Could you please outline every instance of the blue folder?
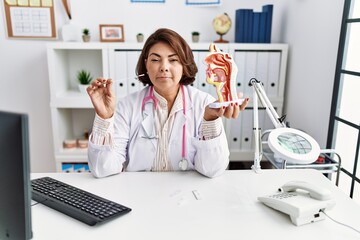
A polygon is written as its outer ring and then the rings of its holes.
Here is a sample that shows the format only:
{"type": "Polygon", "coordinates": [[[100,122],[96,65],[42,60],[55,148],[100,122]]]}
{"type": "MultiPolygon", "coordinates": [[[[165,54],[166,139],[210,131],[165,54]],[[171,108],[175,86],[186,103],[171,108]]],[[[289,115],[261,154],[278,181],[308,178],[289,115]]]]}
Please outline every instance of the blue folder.
{"type": "Polygon", "coordinates": [[[267,15],[266,17],[265,38],[265,43],[270,43],[271,41],[272,22],[273,9],[273,5],[269,4],[271,5],[265,5],[262,7],[263,13],[264,11],[267,15]]]}
{"type": "Polygon", "coordinates": [[[247,38],[248,32],[247,34],[248,28],[247,23],[248,25],[248,19],[247,19],[252,11],[253,10],[247,9],[239,9],[237,10],[236,10],[235,29],[235,42],[240,43],[245,43],[247,38]]]}
{"type": "Polygon", "coordinates": [[[259,43],[260,37],[259,38],[260,32],[260,17],[261,13],[259,12],[254,12],[253,14],[253,18],[252,35],[252,43],[259,43]]]}

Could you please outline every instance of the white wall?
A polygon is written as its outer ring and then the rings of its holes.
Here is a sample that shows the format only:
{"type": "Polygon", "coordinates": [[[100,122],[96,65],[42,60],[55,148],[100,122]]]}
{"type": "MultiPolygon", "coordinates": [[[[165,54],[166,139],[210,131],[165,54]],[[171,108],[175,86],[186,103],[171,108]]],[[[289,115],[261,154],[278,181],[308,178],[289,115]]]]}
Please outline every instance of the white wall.
{"type": "Polygon", "coordinates": [[[287,119],[292,127],[298,128],[307,132],[317,140],[322,148],[326,147],[328,127],[337,54],[343,6],[344,0],[294,0],[289,2],[283,26],[284,41],[289,43],[290,47],[287,79],[285,107],[284,111],[288,115],[287,119]]]}
{"type": "MultiPolygon", "coordinates": [[[[329,113],[341,15],[342,11],[342,1],[338,0],[298,0],[288,1],[274,0],[270,1],[252,0],[224,0],[221,7],[192,7],[184,5],[185,0],[166,0],[166,4],[131,4],[129,0],[72,0],[71,4],[73,20],[80,28],[88,27],[92,34],[92,41],[98,41],[99,37],[98,30],[98,24],[124,24],[125,41],[135,41],[135,35],[139,32],[143,32],[147,36],[159,27],[168,27],[174,29],[190,41],[190,33],[198,30],[201,34],[201,41],[212,41],[218,38],[211,26],[212,19],[219,14],[225,12],[234,20],[235,10],[241,8],[250,8],[260,11],[263,4],[274,4],[272,39],[274,43],[284,42],[290,44],[289,65],[286,107],[285,111],[293,127],[301,128],[312,135],[324,146],[326,139],[329,113]]],[[[32,172],[55,171],[55,163],[53,155],[49,100],[49,90],[46,51],[46,41],[8,39],[4,36],[6,32],[4,14],[0,21],[0,47],[0,109],[24,112],[28,113],[30,117],[30,138],[31,164],[32,172]]],[[[58,29],[68,20],[60,0],[55,0],[55,6],[56,24],[58,29]]],[[[234,27],[223,38],[234,42],[234,27]]],[[[3,0],[0,5],[3,9],[3,0]]]]}
{"type": "MultiPolygon", "coordinates": [[[[200,41],[213,41],[219,38],[213,29],[211,24],[214,17],[219,14],[226,12],[233,21],[233,27],[235,24],[235,10],[241,8],[251,8],[260,11],[262,6],[269,3],[275,4],[273,39],[274,42],[280,42],[279,27],[284,6],[283,1],[279,0],[262,1],[260,0],[244,0],[240,1],[228,0],[223,0],[222,7],[203,7],[185,6],[185,0],[166,0],[166,4],[161,4],[131,3],[130,0],[108,0],[98,1],[79,0],[72,1],[73,13],[74,15],[73,20],[77,25],[89,28],[91,32],[96,34],[94,39],[98,41],[98,25],[101,24],[113,23],[124,24],[126,41],[135,41],[137,32],[143,32],[145,37],[149,36],[153,31],[160,27],[167,27],[173,29],[182,35],[185,39],[190,41],[192,31],[199,31],[201,34],[200,41]],[[86,10],[79,6],[86,5],[86,10]]],[[[229,40],[234,41],[234,34],[235,30],[234,26],[224,38],[229,40]]]]}

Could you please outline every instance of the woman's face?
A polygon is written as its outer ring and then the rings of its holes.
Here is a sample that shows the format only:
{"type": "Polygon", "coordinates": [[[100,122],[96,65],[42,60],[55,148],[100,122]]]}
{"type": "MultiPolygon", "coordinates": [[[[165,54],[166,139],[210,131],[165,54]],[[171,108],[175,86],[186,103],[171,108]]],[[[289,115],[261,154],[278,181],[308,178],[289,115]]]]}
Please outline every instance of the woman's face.
{"type": "Polygon", "coordinates": [[[159,94],[163,95],[173,94],[177,94],[179,87],[179,83],[182,77],[183,73],[183,67],[180,62],[179,57],[176,53],[167,43],[159,42],[154,45],[150,48],[148,58],[144,61],[146,61],[146,67],[148,75],[155,89],[159,94]]]}

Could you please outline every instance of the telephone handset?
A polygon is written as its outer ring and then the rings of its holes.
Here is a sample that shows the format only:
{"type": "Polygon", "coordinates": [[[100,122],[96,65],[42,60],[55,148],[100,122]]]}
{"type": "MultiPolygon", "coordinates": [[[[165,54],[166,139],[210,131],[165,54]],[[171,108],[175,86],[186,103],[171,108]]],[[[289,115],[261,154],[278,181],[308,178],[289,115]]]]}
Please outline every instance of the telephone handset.
{"type": "Polygon", "coordinates": [[[257,197],[259,201],[272,208],[290,215],[291,221],[297,226],[322,220],[325,218],[323,211],[326,209],[331,209],[335,205],[335,201],[332,198],[331,192],[327,189],[321,188],[306,182],[300,181],[291,181],[282,186],[279,190],[280,192],[272,195],[261,197],[257,197]]]}
{"type": "Polygon", "coordinates": [[[331,193],[328,189],[318,187],[318,186],[301,181],[292,181],[283,185],[279,190],[279,191],[284,192],[293,192],[297,190],[297,189],[301,189],[309,192],[310,197],[315,199],[322,200],[328,200],[332,198],[331,193]]]}

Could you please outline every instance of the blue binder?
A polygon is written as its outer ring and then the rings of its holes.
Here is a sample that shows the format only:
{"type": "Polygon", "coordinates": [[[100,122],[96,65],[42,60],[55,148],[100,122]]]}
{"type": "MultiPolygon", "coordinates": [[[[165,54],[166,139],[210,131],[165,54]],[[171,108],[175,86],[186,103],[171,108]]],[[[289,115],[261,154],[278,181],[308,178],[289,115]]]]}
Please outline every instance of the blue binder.
{"type": "Polygon", "coordinates": [[[251,43],[252,42],[252,38],[253,22],[253,12],[254,14],[253,10],[250,10],[247,15],[248,21],[248,31],[245,33],[247,33],[246,40],[247,43],[251,43]]]}
{"type": "Polygon", "coordinates": [[[240,43],[244,42],[244,25],[245,9],[238,9],[237,11],[236,9],[235,22],[235,42],[240,43]]]}
{"type": "Polygon", "coordinates": [[[255,12],[251,9],[240,9],[236,10],[235,29],[235,42],[240,43],[270,43],[271,41],[272,14],[273,10],[273,5],[264,5],[262,8],[263,12],[255,12]]]}
{"type": "Polygon", "coordinates": [[[267,12],[262,12],[260,13],[259,28],[259,43],[267,43],[266,39],[266,35],[267,19],[267,12]]]}
{"type": "Polygon", "coordinates": [[[265,43],[270,43],[271,41],[272,22],[273,9],[273,5],[271,4],[269,5],[264,5],[262,8],[263,12],[266,12],[267,14],[266,18],[265,37],[265,43]]]}
{"type": "MultiPolygon", "coordinates": [[[[251,38],[252,33],[252,29],[250,27],[250,20],[248,20],[253,17],[252,16],[252,14],[253,10],[249,9],[237,9],[235,17],[236,17],[235,22],[235,42],[240,43],[244,43],[248,42],[251,38]]],[[[251,19],[251,23],[252,21],[252,19],[251,19]]]]}
{"type": "Polygon", "coordinates": [[[259,43],[260,39],[259,34],[260,36],[260,17],[261,13],[259,12],[254,12],[253,15],[253,20],[252,37],[252,43],[259,43]]]}

